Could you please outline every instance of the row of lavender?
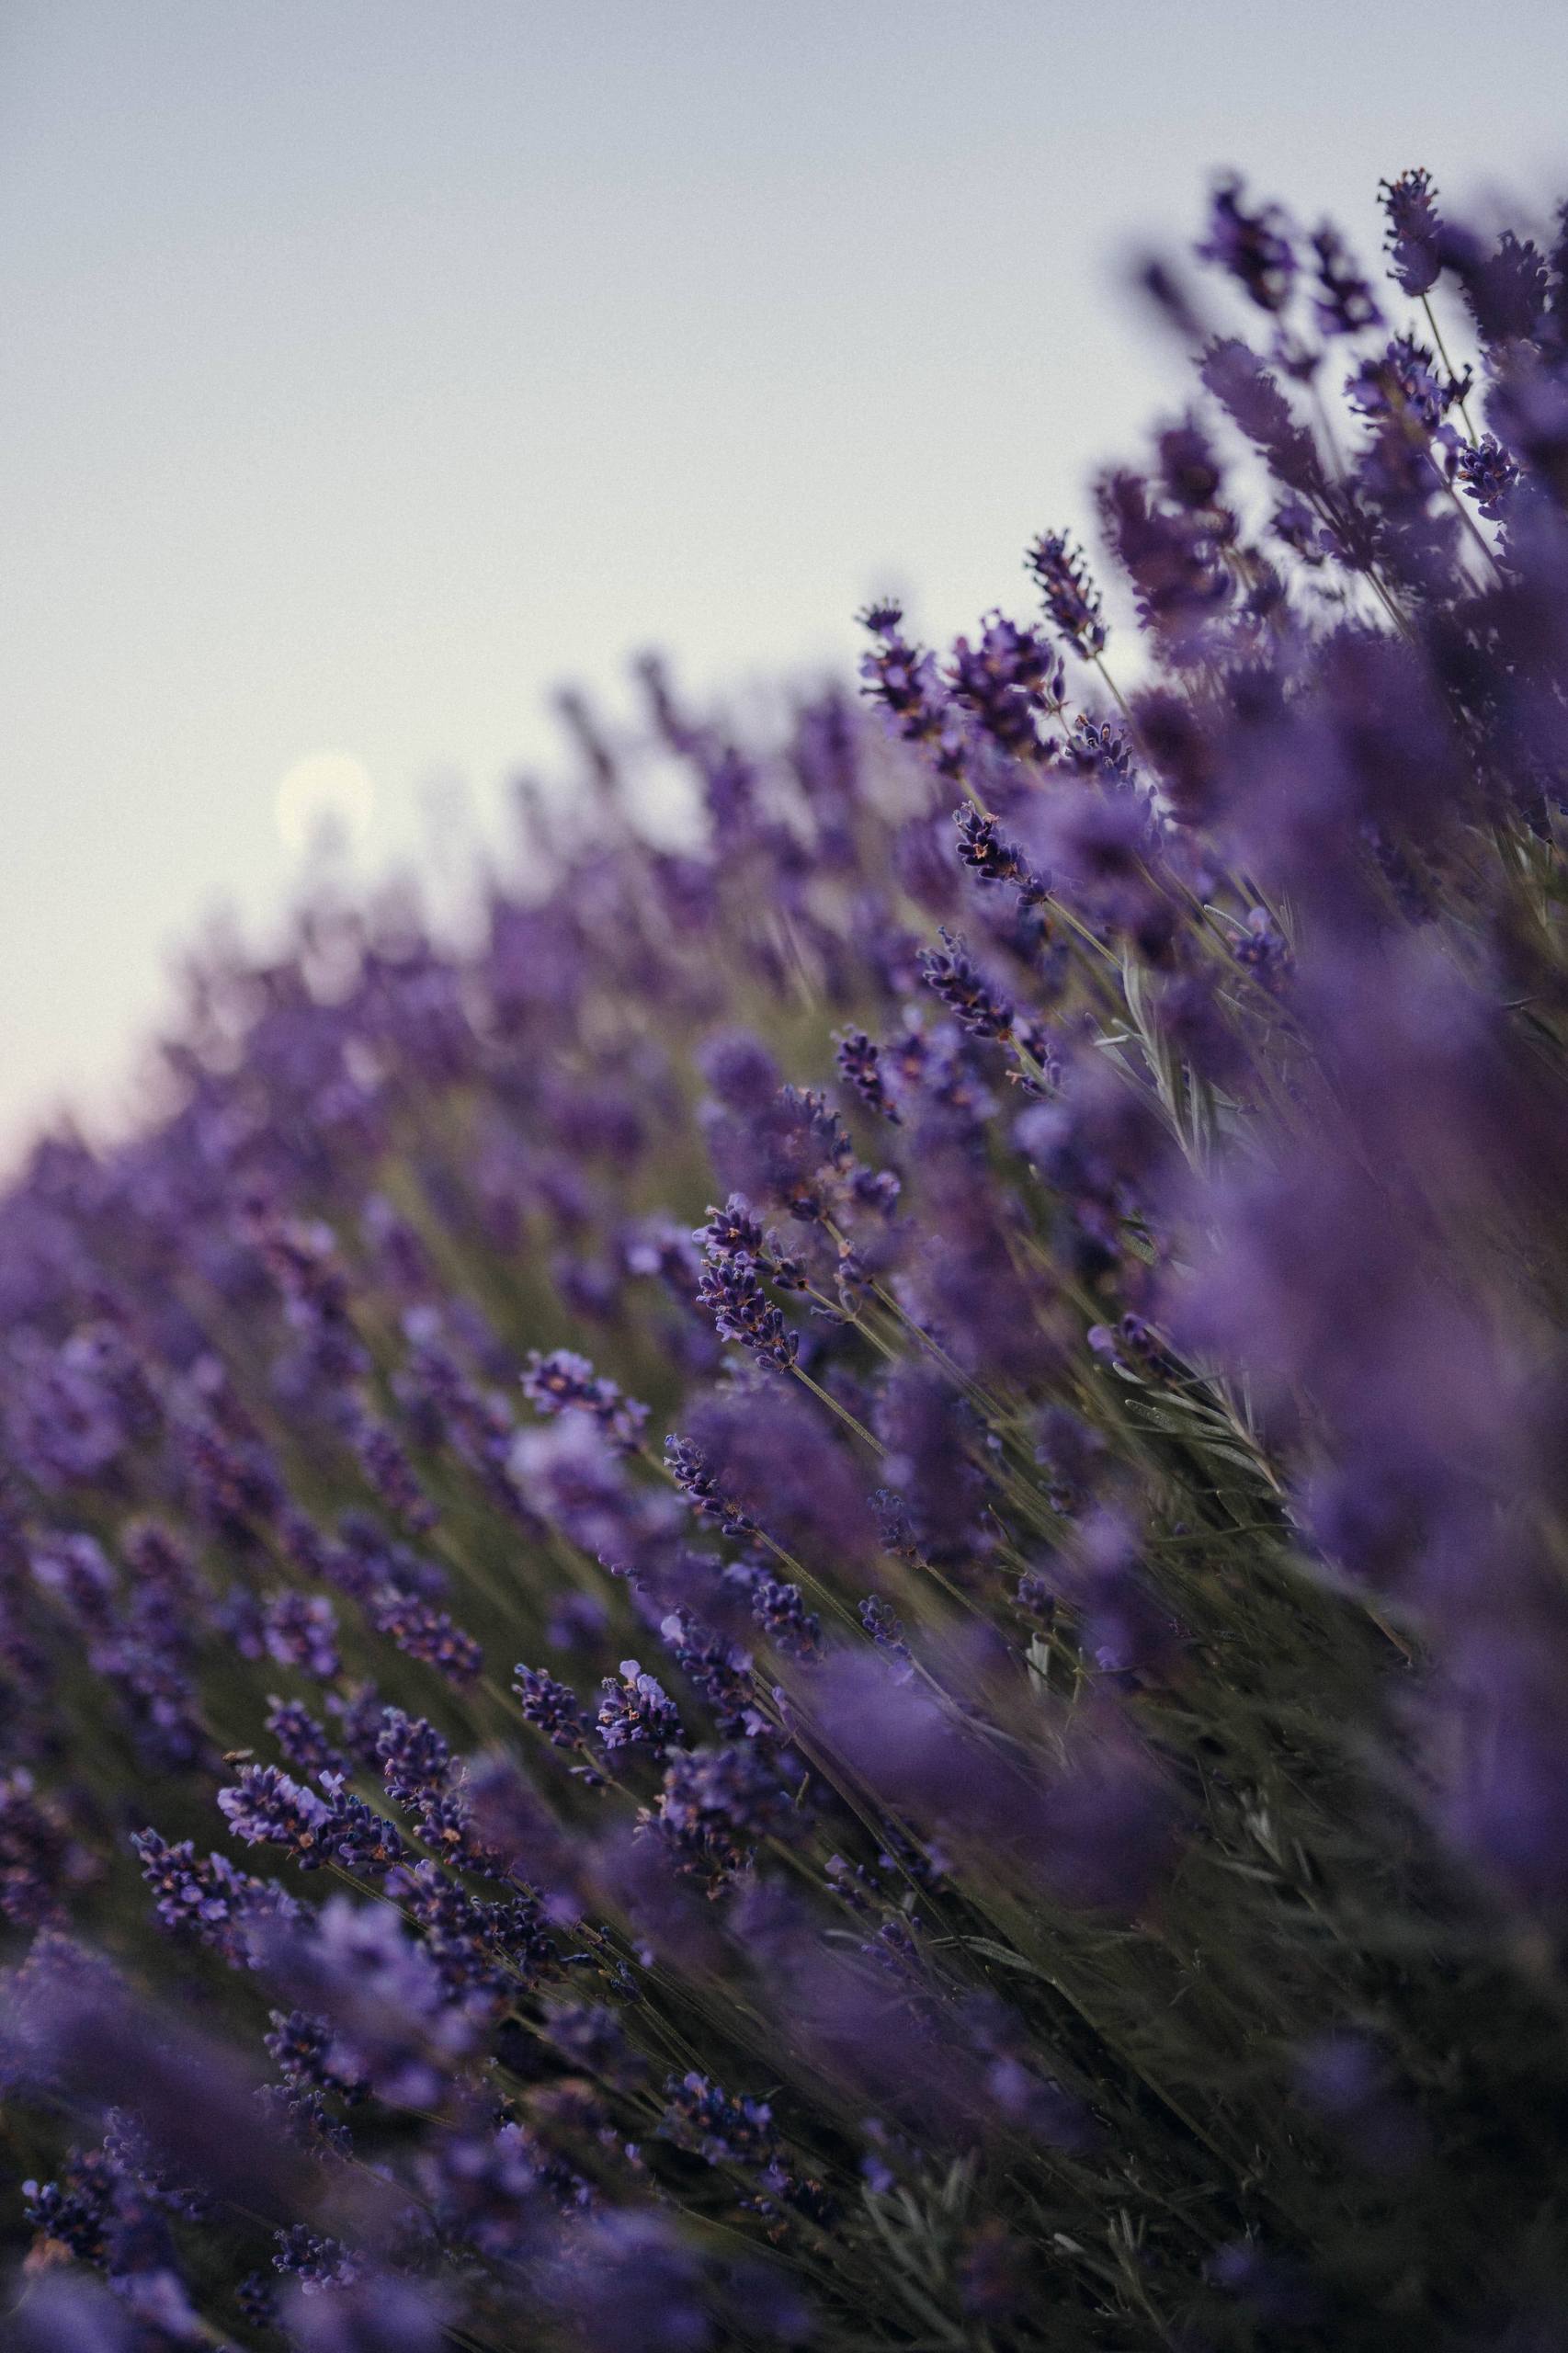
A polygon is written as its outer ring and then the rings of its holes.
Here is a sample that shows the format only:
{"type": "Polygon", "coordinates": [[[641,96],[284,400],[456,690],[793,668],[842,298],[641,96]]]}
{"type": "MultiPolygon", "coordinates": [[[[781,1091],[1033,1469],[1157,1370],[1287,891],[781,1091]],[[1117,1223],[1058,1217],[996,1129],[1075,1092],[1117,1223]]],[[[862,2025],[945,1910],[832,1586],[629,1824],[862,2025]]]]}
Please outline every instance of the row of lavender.
{"type": "Polygon", "coordinates": [[[1202,248],[1216,291],[1160,263],[1147,288],[1199,379],[1146,462],[1098,485],[1120,641],[1081,554],[1053,535],[1028,551],[1041,620],[989,620],[940,659],[872,609],[864,710],[825,696],[766,755],[691,714],[649,665],[647,742],[620,756],[574,703],[580,812],[540,832],[528,892],[494,885],[478,950],[443,949],[408,911],[313,910],[280,962],[200,970],[159,1124],[110,1154],[48,1143],[0,1209],[0,1846],[10,2343],[38,2347],[1548,2347],[1567,2332],[1568,1427],[1563,788],[1568,779],[1568,249],[1449,225],[1415,173],[1386,188],[1391,290],[1227,184],[1202,248]],[[691,780],[699,820],[676,851],[637,829],[640,766],[655,756],[691,780]]]}

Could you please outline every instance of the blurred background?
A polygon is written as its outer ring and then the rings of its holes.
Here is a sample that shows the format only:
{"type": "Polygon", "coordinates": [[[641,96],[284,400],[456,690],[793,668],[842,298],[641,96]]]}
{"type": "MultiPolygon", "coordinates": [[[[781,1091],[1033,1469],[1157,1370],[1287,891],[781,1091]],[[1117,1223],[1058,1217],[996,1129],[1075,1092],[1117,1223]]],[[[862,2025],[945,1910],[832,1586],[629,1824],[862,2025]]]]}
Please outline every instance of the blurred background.
{"type": "Polygon", "coordinates": [[[170,1005],[169,960],[221,907],[257,937],[277,920],[324,816],[335,822],[351,874],[439,870],[466,824],[498,837],[511,779],[560,760],[549,694],[576,681],[624,716],[628,656],[661,645],[691,691],[733,696],[853,662],[855,609],[873,591],[902,590],[923,633],[950,635],[994,604],[1027,609],[1021,548],[1040,527],[1087,522],[1086,477],[1169,396],[1166,355],[1124,289],[1133,247],[1193,235],[1213,167],[1233,165],[1312,222],[1327,210],[1374,256],[1377,178],[1420,161],[1456,200],[1499,185],[1544,203],[1563,165],[1568,20],[1561,0],[1371,7],[1363,0],[907,0],[897,8],[825,0],[6,0],[0,10],[0,1164],[65,1104],[103,1128],[129,1115],[138,1048],[170,1005]]]}

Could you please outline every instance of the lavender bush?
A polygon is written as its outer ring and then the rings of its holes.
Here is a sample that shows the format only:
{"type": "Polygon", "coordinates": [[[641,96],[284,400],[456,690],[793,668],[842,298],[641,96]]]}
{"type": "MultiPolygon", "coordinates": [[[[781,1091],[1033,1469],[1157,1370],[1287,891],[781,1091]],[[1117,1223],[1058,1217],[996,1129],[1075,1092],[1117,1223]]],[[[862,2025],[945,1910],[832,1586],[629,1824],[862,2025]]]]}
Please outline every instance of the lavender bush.
{"type": "Polygon", "coordinates": [[[701,2353],[725,2348],[1555,2347],[1568,2341],[1568,244],[1454,226],[1420,171],[1384,187],[1390,282],[1227,182],[1199,250],[1209,274],[1153,264],[1148,290],[1196,373],[1146,458],[1096,485],[1104,570],[1056,532],[1028,549],[1036,619],[989,616],[943,658],[872,608],[862,699],[826,694],[764,749],[691,712],[650,663],[647,741],[620,753],[574,702],[581,790],[533,841],[529,889],[494,883],[481,947],[444,948],[409,910],[312,909],[280,961],[200,968],[160,1121],[111,1153],[47,1142],[0,1209],[0,1645],[8,2346],[701,2353]],[[639,779],[655,759],[688,779],[698,814],[680,849],[638,830],[639,779]]]}

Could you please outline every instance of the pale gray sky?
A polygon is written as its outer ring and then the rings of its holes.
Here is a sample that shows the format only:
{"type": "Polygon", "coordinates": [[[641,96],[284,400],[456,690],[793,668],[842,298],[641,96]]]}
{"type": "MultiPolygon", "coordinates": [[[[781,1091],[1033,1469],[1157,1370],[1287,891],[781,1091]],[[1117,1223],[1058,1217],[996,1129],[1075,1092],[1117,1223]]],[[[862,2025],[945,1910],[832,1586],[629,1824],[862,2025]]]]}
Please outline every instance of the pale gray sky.
{"type": "Polygon", "coordinates": [[[262,923],[294,870],[274,815],[278,781],[306,755],[332,748],[364,763],[377,797],[362,858],[375,870],[417,843],[433,779],[462,779],[491,823],[509,775],[549,756],[548,690],[572,677],[617,698],[628,653],[658,642],[699,688],[849,661],[856,605],[891,582],[929,632],[951,632],[994,602],[1026,607],[1019,551],[1038,528],[1083,518],[1085,477],[1161,400],[1162,358],[1117,288],[1131,238],[1190,234],[1212,166],[1236,164],[1309,216],[1332,209],[1371,255],[1377,176],[1425,160],[1447,190],[1568,181],[1568,13],[1558,0],[1407,6],[1399,0],[5,0],[0,8],[0,1151],[58,1101],[123,1110],[133,1047],[166,1002],[165,960],[220,901],[262,923]]]}

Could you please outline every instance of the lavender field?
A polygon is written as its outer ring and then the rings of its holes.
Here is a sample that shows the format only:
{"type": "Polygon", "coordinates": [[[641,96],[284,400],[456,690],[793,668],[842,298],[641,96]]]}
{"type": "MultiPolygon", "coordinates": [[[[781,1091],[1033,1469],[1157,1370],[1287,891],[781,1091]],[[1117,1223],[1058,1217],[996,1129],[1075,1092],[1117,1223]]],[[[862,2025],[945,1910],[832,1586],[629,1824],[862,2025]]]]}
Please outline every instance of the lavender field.
{"type": "Polygon", "coordinates": [[[27,2353],[296,2347],[303,2353],[1236,2352],[1556,2353],[1568,2333],[1568,222],[1466,223],[1417,169],[1384,184],[1381,268],[1226,180],[1190,252],[1146,272],[1170,396],[1144,449],[1086,489],[1072,536],[1019,514],[1024,584],[947,651],[916,643],[892,601],[868,609],[861,679],[800,704],[777,741],[739,740],[650,660],[634,746],[567,701],[569,789],[537,807],[527,881],[491,880],[481,943],[324,896],[275,959],[200,964],[157,1117],[113,1149],[45,1142],[0,1203],[0,2342],[27,2353]],[[680,845],[639,826],[649,776],[680,777],[695,814],[680,845]]]}

